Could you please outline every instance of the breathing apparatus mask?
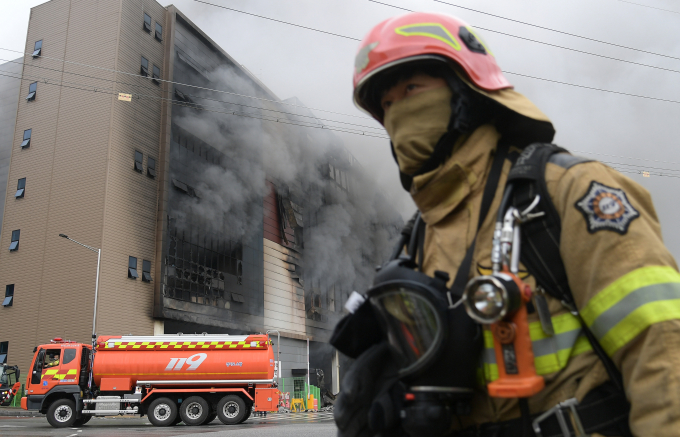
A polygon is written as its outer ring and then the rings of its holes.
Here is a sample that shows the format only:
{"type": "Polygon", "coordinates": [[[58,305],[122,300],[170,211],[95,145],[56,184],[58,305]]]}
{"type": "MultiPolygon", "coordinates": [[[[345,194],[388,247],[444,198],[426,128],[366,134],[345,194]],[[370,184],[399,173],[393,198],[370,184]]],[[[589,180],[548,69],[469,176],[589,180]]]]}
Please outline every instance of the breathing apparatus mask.
{"type": "MultiPolygon", "coordinates": [[[[462,305],[453,307],[448,303],[451,299],[447,283],[450,279],[448,273],[437,271],[433,278],[416,270],[416,235],[414,230],[409,256],[396,256],[379,269],[374,280],[374,285],[365,295],[377,317],[380,328],[398,358],[398,375],[401,385],[397,400],[402,428],[410,435],[444,435],[449,432],[454,416],[469,414],[471,400],[476,381],[476,370],[479,357],[483,347],[483,338],[480,326],[468,317],[462,305]]],[[[401,244],[395,252],[400,253],[406,241],[403,236],[401,244]]],[[[414,224],[417,230],[422,224],[419,217],[414,224]]]]}

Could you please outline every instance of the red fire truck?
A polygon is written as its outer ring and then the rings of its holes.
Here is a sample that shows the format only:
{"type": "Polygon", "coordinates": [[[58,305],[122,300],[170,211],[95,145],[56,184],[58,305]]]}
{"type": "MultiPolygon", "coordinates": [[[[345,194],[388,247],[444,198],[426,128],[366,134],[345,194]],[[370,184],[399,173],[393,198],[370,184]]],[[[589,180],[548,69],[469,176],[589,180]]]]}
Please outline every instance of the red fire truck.
{"type": "Polygon", "coordinates": [[[45,414],[49,423],[56,428],[84,425],[94,416],[127,415],[146,415],[154,426],[172,426],[182,421],[187,425],[200,425],[211,422],[217,417],[223,424],[237,424],[246,420],[252,411],[272,411],[277,409],[279,393],[275,379],[275,364],[272,343],[268,335],[233,336],[232,335],[198,335],[128,336],[99,336],[93,349],[91,345],[54,338],[50,343],[37,346],[26,384],[26,396],[21,399],[23,409],[40,411],[45,414]]]}

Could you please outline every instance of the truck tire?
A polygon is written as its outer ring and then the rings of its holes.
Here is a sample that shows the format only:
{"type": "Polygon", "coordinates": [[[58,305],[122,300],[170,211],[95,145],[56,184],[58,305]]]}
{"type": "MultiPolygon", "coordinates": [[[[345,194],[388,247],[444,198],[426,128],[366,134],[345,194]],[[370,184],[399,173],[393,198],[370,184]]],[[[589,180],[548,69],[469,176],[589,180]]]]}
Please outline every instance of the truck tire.
{"type": "Polygon", "coordinates": [[[93,416],[89,415],[82,415],[80,419],[76,419],[75,423],[74,421],[74,426],[79,427],[77,426],[82,426],[89,422],[93,416]]]}
{"type": "Polygon", "coordinates": [[[162,426],[164,427],[174,425],[178,414],[178,409],[175,402],[168,398],[163,397],[153,400],[149,406],[147,413],[149,421],[153,426],[162,426]]]}
{"type": "Polygon", "coordinates": [[[242,423],[246,421],[251,415],[253,408],[252,404],[247,404],[246,407],[246,413],[243,418],[239,423],[242,423]]]}
{"type": "Polygon", "coordinates": [[[217,416],[222,423],[226,425],[240,424],[247,413],[247,408],[244,400],[239,395],[227,395],[220,400],[217,406],[217,416]]]}
{"type": "Polygon", "coordinates": [[[180,416],[185,424],[189,426],[198,426],[204,423],[207,419],[211,412],[211,406],[205,399],[199,396],[191,396],[182,402],[179,407],[180,416]]]}
{"type": "Polygon", "coordinates": [[[75,402],[70,399],[58,399],[49,406],[46,417],[51,426],[58,428],[72,427],[76,420],[75,402]]]}

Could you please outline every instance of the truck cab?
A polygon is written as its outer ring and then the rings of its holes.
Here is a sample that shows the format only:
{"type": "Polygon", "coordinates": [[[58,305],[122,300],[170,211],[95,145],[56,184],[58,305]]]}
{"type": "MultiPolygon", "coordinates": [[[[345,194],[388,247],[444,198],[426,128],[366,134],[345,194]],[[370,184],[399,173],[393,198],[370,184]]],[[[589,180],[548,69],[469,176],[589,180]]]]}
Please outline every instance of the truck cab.
{"type": "Polygon", "coordinates": [[[19,381],[20,374],[18,366],[9,366],[3,363],[0,367],[0,406],[8,406],[20,388],[21,384],[19,381]]]}
{"type": "Polygon", "coordinates": [[[82,400],[88,386],[91,346],[85,344],[62,340],[61,338],[55,338],[48,344],[44,344],[36,347],[33,361],[26,382],[26,396],[22,398],[22,408],[29,410],[35,410],[47,415],[48,420],[54,426],[62,423],[72,423],[75,416],[75,424],[80,425],[89,420],[90,416],[81,416],[82,400]]]}

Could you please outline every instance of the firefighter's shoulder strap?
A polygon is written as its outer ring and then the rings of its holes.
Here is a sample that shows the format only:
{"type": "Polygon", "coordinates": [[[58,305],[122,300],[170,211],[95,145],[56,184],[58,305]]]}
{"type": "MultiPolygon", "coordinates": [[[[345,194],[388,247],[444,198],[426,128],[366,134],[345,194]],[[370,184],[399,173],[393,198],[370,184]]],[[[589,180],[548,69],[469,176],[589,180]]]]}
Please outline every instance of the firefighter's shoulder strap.
{"type": "Polygon", "coordinates": [[[547,163],[552,163],[567,169],[590,160],[570,155],[566,150],[553,144],[534,143],[526,147],[517,158],[508,174],[507,183],[513,183],[513,206],[522,211],[535,199],[536,195],[540,195],[540,201],[535,211],[544,211],[544,215],[522,225],[522,244],[521,261],[536,280],[537,285],[542,287],[548,294],[562,302],[571,312],[579,317],[583,330],[593,349],[603,363],[611,380],[619,390],[624,391],[620,372],[581,318],[574,301],[560,252],[561,220],[548,191],[545,175],[547,163]]]}

